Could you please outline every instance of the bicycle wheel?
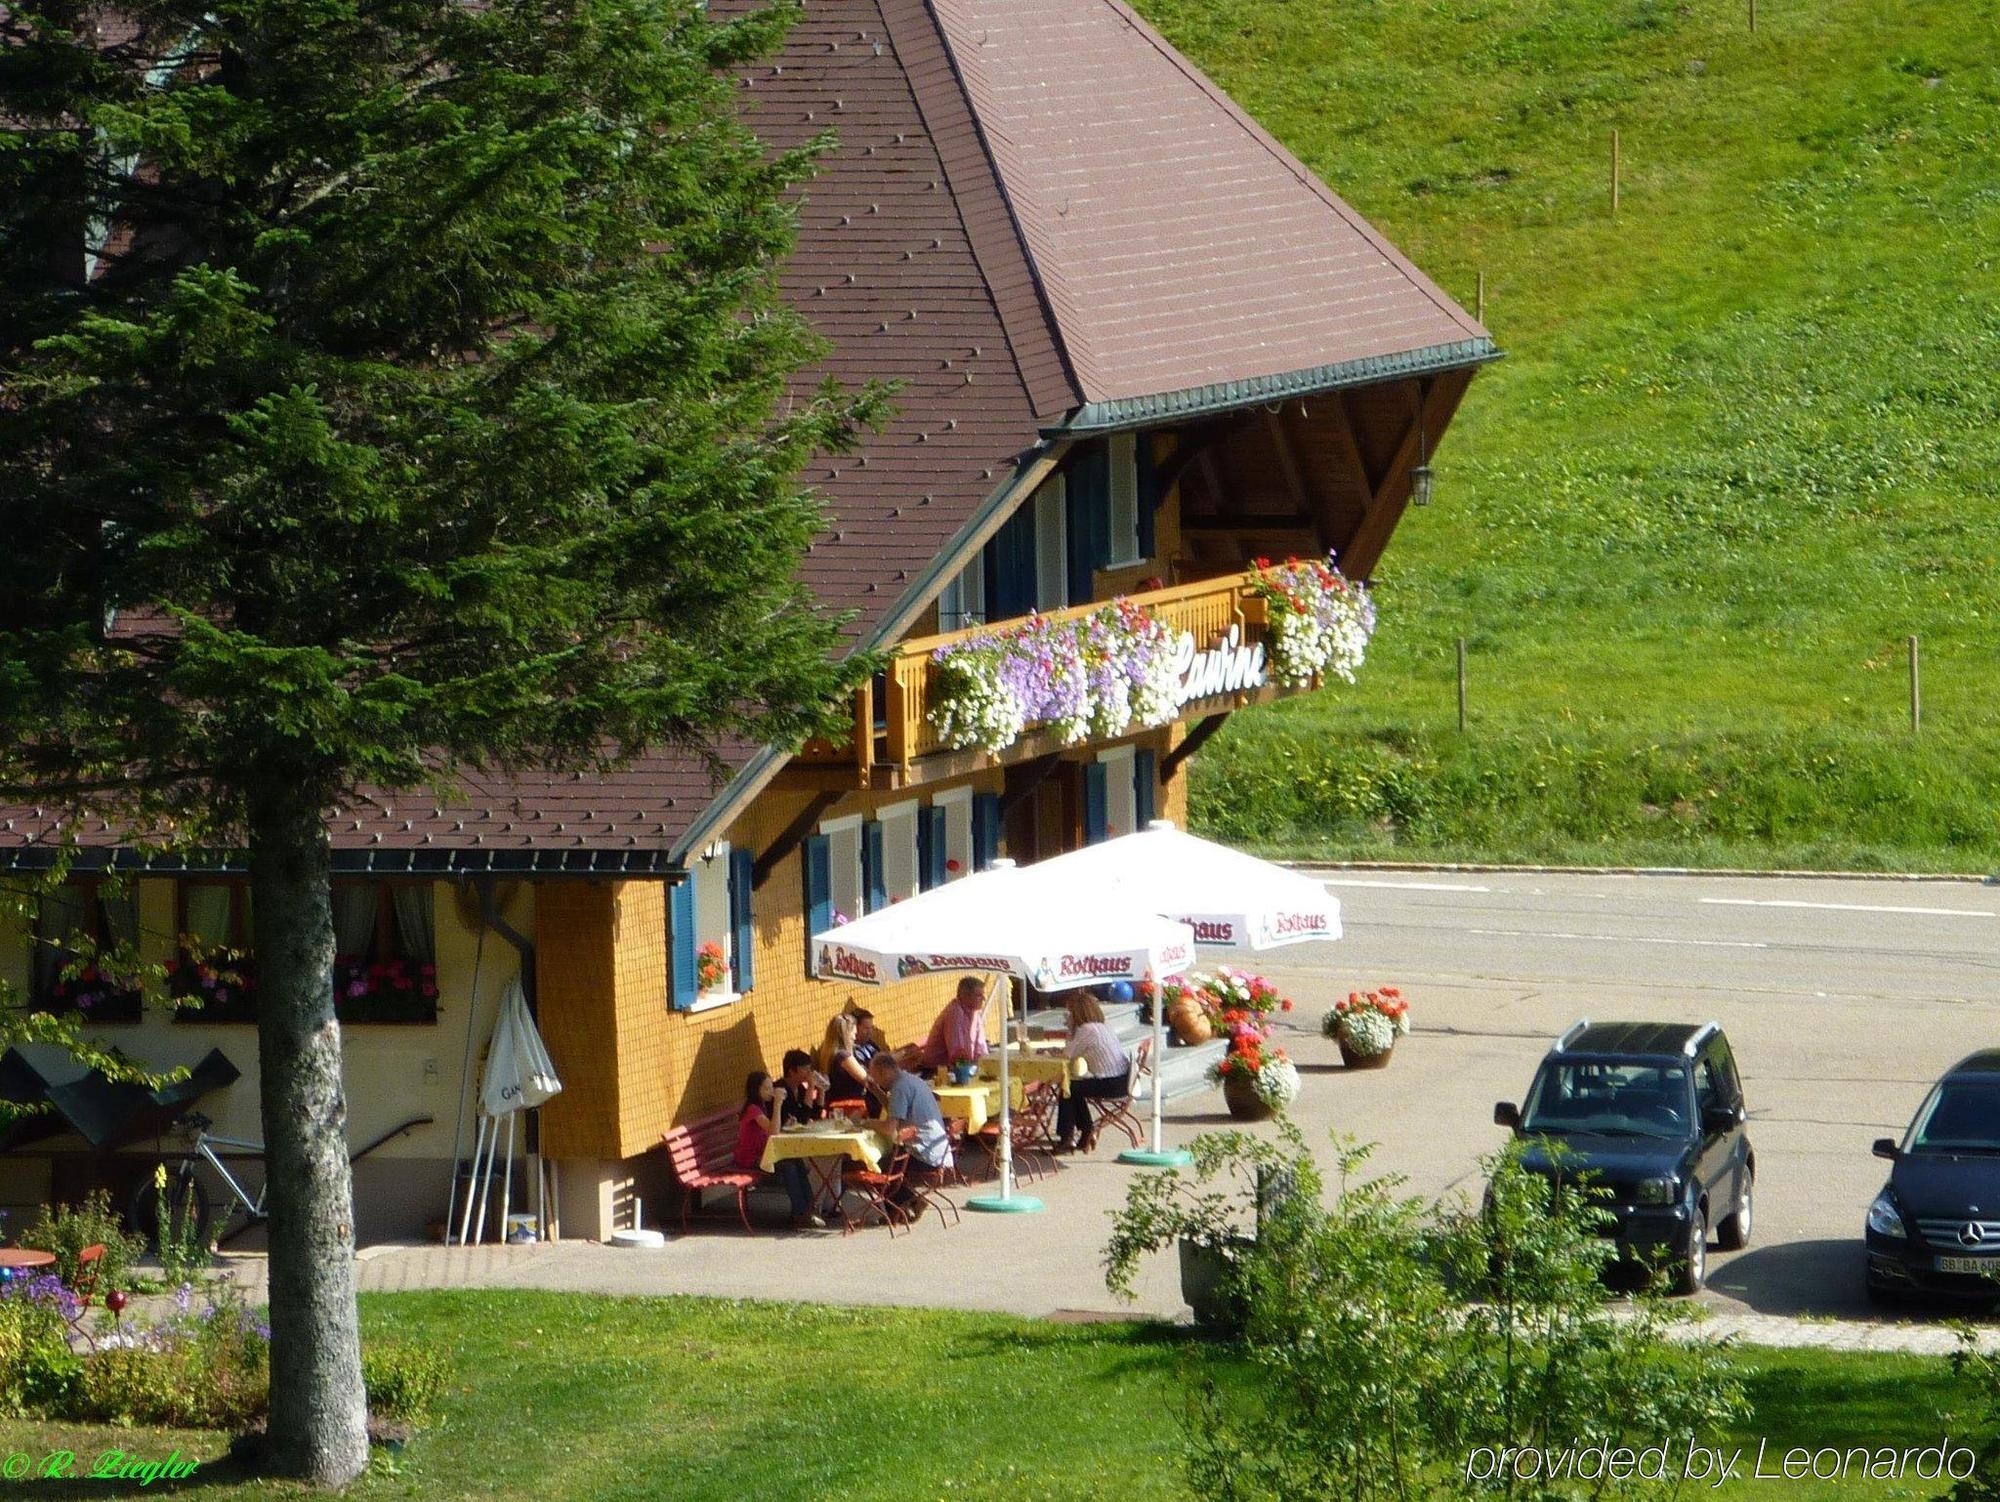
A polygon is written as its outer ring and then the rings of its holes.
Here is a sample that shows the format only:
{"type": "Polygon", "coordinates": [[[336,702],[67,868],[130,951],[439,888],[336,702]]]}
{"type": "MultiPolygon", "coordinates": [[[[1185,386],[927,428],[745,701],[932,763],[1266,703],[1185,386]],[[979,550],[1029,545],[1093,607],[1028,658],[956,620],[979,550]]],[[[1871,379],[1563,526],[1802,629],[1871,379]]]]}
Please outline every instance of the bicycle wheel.
{"type": "MultiPolygon", "coordinates": [[[[184,1236],[205,1237],[209,1229],[210,1205],[207,1193],[189,1162],[163,1164],[170,1176],[165,1198],[170,1227],[184,1236]]],[[[158,1254],[161,1241],[160,1206],[162,1197],[154,1175],[149,1174],[134,1193],[128,1206],[128,1220],[136,1233],[144,1237],[149,1251],[158,1254]]]]}

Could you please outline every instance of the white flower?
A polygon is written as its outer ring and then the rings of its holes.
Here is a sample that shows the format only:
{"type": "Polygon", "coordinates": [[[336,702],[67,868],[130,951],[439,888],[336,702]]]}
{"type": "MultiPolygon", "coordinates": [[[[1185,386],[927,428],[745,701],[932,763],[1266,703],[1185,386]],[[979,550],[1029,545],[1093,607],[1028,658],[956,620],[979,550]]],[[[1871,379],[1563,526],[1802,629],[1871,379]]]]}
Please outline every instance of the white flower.
{"type": "Polygon", "coordinates": [[[1394,1046],[1397,1031],[1395,1024],[1386,1016],[1370,1007],[1338,1014],[1338,1038],[1354,1053],[1368,1058],[1387,1052],[1394,1046]]]}
{"type": "Polygon", "coordinates": [[[1255,1077],[1255,1092],[1266,1103],[1278,1109],[1285,1109],[1297,1098],[1301,1087],[1301,1080],[1297,1069],[1288,1058],[1271,1057],[1265,1061],[1255,1077]]]}

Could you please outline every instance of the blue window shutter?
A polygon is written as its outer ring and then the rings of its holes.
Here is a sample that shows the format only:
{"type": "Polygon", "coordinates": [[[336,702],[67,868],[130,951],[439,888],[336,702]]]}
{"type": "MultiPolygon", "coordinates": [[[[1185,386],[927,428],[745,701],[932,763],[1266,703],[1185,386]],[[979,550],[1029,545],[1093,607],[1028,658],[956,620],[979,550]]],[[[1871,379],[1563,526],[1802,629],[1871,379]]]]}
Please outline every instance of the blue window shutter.
{"type": "Polygon", "coordinates": [[[1110,528],[1109,443],[1100,439],[1087,445],[1069,468],[1066,485],[1068,548],[1068,601],[1073,605],[1086,603],[1094,599],[1094,573],[1108,561],[1110,528]]]}
{"type": "Polygon", "coordinates": [[[1084,766],[1084,838],[1086,843],[1099,843],[1108,836],[1108,766],[1102,762],[1093,762],[1084,766]]]}
{"type": "Polygon", "coordinates": [[[824,835],[811,835],[801,845],[803,888],[803,901],[806,917],[807,969],[809,974],[817,974],[817,967],[812,948],[813,936],[832,927],[833,920],[830,862],[830,839],[824,835]]]}
{"type": "Polygon", "coordinates": [[[669,888],[668,897],[670,992],[672,1008],[685,1011],[692,1007],[697,997],[694,879],[691,872],[686,878],[669,888]]]}
{"type": "Polygon", "coordinates": [[[946,820],[944,810],[930,805],[919,806],[917,817],[919,891],[927,891],[943,885],[946,879],[946,820]]]}
{"type": "Polygon", "coordinates": [[[730,852],[729,889],[733,944],[734,990],[747,993],[753,987],[755,937],[752,908],[753,859],[748,849],[732,848],[730,852]]]}
{"type": "Polygon", "coordinates": [[[984,551],[988,620],[997,621],[1032,613],[1037,603],[1037,547],[1036,506],[1031,498],[1022,504],[998,531],[984,551]]]}
{"type": "Polygon", "coordinates": [[[1156,817],[1157,761],[1154,751],[1140,749],[1135,752],[1133,760],[1135,832],[1145,830],[1156,817]]]}
{"type": "Polygon", "coordinates": [[[998,857],[1000,841],[1000,800],[997,794],[981,792],[974,795],[972,809],[973,866],[975,871],[988,869],[998,857]]]}
{"type": "Polygon", "coordinates": [[[886,876],[884,854],[884,830],[881,822],[871,820],[862,825],[861,848],[864,903],[867,912],[876,912],[887,906],[886,876]]]}
{"type": "Polygon", "coordinates": [[[1137,537],[1140,556],[1145,559],[1153,559],[1156,549],[1156,513],[1161,501],[1157,470],[1154,461],[1152,434],[1142,432],[1135,435],[1135,452],[1137,507],[1137,537]]]}

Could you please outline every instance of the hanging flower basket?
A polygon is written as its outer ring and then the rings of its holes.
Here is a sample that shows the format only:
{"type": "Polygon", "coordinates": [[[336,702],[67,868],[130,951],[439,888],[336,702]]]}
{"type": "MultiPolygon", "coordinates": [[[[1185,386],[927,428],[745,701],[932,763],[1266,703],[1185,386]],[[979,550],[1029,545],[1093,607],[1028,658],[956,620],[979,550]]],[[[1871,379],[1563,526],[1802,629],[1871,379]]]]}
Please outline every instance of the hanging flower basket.
{"type": "Polygon", "coordinates": [[[1306,687],[1328,673],[1352,684],[1376,625],[1376,607],[1365,586],[1342,575],[1330,555],[1326,560],[1289,558],[1281,565],[1272,565],[1268,559],[1256,558],[1251,590],[1268,608],[1271,662],[1274,678],[1287,687],[1306,687]]]}

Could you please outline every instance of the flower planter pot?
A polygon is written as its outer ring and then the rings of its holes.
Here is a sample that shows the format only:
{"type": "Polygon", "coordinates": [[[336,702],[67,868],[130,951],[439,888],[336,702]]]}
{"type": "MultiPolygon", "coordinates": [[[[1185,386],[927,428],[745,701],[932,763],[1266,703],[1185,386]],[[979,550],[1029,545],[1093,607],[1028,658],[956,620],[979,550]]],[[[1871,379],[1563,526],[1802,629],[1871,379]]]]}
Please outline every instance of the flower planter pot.
{"type": "Polygon", "coordinates": [[[1206,1012],[1194,997],[1182,997],[1167,1007],[1164,1019],[1182,1045],[1189,1046],[1207,1042],[1212,1038],[1214,1030],[1206,1012]]]}
{"type": "Polygon", "coordinates": [[[1379,1069],[1387,1066],[1393,1056],[1394,1046],[1377,1054],[1358,1054],[1343,1041],[1339,1045],[1344,1066],[1349,1069],[1379,1069]]]}
{"type": "Polygon", "coordinates": [[[1242,1301],[1229,1286],[1234,1248],[1248,1244],[1248,1238],[1236,1238],[1229,1246],[1219,1247],[1183,1239],[1179,1243],[1182,1296],[1192,1310],[1196,1324],[1204,1329],[1216,1332],[1239,1332],[1246,1316],[1242,1301]]]}
{"type": "Polygon", "coordinates": [[[950,1071],[950,1077],[953,1084],[961,1086],[971,1084],[977,1074],[977,1066],[973,1064],[952,1064],[950,1071]]]}
{"type": "Polygon", "coordinates": [[[1277,1110],[1257,1093],[1253,1078],[1247,1074],[1231,1073],[1223,1076],[1222,1087],[1225,1103],[1232,1118],[1245,1121],[1259,1121],[1273,1119],[1277,1110]]]}

